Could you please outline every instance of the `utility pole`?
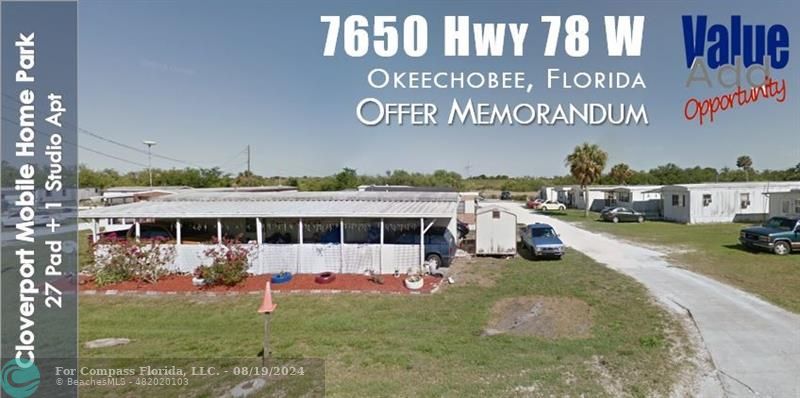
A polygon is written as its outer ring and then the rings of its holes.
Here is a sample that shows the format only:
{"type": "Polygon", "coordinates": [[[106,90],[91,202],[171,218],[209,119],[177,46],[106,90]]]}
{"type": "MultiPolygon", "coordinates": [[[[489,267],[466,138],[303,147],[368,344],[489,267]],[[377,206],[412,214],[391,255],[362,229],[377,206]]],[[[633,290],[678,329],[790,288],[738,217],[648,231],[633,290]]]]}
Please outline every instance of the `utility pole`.
{"type": "Polygon", "coordinates": [[[152,173],[152,159],[151,150],[152,146],[156,145],[156,141],[146,140],[142,143],[148,146],[148,164],[149,184],[151,188],[153,186],[152,173]]]}
{"type": "Polygon", "coordinates": [[[250,175],[251,173],[251,163],[250,150],[250,146],[248,143],[246,150],[247,148],[247,174],[250,175]]]}

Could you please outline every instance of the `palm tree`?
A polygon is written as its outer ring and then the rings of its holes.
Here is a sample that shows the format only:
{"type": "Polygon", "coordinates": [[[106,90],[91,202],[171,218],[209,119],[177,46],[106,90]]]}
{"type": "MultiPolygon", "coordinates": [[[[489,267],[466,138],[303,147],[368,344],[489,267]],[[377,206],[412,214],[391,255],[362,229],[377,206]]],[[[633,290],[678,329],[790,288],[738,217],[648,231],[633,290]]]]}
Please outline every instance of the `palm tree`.
{"type": "Polygon", "coordinates": [[[624,163],[619,163],[612,167],[609,173],[611,180],[618,184],[626,184],[631,177],[632,177],[634,173],[628,165],[624,163]]]}
{"type": "Polygon", "coordinates": [[[736,166],[744,171],[746,177],[746,181],[749,181],[749,171],[752,170],[753,163],[751,157],[746,155],[743,155],[738,157],[736,162],[736,166]]]}
{"type": "Polygon", "coordinates": [[[579,183],[584,193],[585,205],[585,217],[588,217],[589,213],[590,205],[588,197],[588,186],[597,181],[601,176],[607,160],[608,155],[595,144],[584,143],[575,147],[574,151],[566,157],[565,163],[569,168],[572,175],[579,183]]]}

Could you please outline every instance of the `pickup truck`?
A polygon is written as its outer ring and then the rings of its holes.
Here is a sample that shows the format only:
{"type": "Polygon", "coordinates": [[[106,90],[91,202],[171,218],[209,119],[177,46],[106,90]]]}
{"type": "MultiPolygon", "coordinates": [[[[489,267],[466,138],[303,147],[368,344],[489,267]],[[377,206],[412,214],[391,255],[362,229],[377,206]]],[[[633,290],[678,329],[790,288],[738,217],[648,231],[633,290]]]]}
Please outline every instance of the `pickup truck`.
{"type": "Polygon", "coordinates": [[[526,226],[523,230],[521,235],[523,246],[529,250],[535,257],[554,257],[560,259],[565,252],[565,247],[559,236],[549,224],[539,223],[534,223],[526,226]]]}
{"type": "Polygon", "coordinates": [[[770,251],[778,255],[785,255],[795,251],[800,251],[800,218],[780,217],[773,217],[761,226],[756,226],[742,229],[739,238],[741,244],[748,249],[770,251]]]}

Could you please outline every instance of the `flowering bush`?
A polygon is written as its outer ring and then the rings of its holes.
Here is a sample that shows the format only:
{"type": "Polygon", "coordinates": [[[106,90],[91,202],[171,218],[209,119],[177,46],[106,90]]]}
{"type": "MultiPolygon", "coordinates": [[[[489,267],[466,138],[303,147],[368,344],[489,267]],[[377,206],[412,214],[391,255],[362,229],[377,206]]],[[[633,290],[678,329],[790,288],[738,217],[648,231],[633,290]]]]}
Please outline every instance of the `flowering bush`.
{"type": "Polygon", "coordinates": [[[237,284],[244,280],[247,276],[247,270],[249,267],[249,257],[253,250],[252,245],[239,244],[237,239],[224,239],[221,243],[206,250],[203,254],[211,259],[212,263],[208,266],[201,266],[196,269],[195,275],[203,278],[207,285],[221,285],[232,286],[237,284]]]}
{"type": "Polygon", "coordinates": [[[164,239],[156,239],[139,241],[123,238],[108,237],[100,239],[92,245],[95,261],[85,270],[94,277],[95,283],[99,286],[125,281],[135,281],[139,283],[155,283],[168,272],[165,266],[175,260],[175,246],[166,244],[164,239]]]}

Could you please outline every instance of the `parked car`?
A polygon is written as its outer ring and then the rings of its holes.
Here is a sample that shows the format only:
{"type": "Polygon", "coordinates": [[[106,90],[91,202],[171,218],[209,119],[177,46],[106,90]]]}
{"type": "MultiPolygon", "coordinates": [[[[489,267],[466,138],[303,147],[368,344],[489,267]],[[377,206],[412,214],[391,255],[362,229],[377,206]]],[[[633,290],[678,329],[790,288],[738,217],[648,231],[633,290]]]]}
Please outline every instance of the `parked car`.
{"type": "MultiPolygon", "coordinates": [[[[154,239],[172,240],[174,239],[171,232],[164,227],[160,225],[156,224],[140,224],[140,234],[139,236],[141,240],[156,240],[154,239]]],[[[131,239],[135,238],[135,227],[130,227],[126,233],[126,237],[131,239]]]]}
{"type": "Polygon", "coordinates": [[[512,198],[511,192],[507,191],[502,191],[500,195],[500,199],[503,200],[511,200],[512,198]]]}
{"type": "Polygon", "coordinates": [[[626,207],[609,207],[602,210],[600,216],[603,220],[616,223],[621,222],[636,222],[641,223],[645,221],[645,214],[626,207]]]}
{"type": "Polygon", "coordinates": [[[555,257],[560,259],[565,252],[565,247],[559,236],[550,224],[538,223],[534,223],[526,226],[522,232],[522,238],[523,246],[531,252],[535,257],[555,257]]]}
{"type": "MultiPolygon", "coordinates": [[[[444,228],[431,228],[425,235],[425,259],[426,261],[435,263],[435,268],[444,267],[449,267],[455,257],[457,247],[455,239],[448,229],[444,228]]],[[[396,239],[395,244],[419,244],[419,233],[409,233],[401,236],[396,239]]]]}
{"type": "Polygon", "coordinates": [[[534,199],[532,198],[527,201],[526,206],[527,208],[532,209],[538,209],[544,201],[543,199],[534,199]]]}
{"type": "Polygon", "coordinates": [[[561,203],[556,200],[548,200],[540,204],[539,209],[539,210],[544,211],[562,211],[566,210],[566,206],[562,203],[561,203]]]}
{"type": "Polygon", "coordinates": [[[779,255],[785,255],[795,251],[800,251],[800,218],[778,217],[773,217],[761,226],[757,226],[741,229],[739,241],[744,247],[755,250],[763,250],[770,251],[779,255]]]}

